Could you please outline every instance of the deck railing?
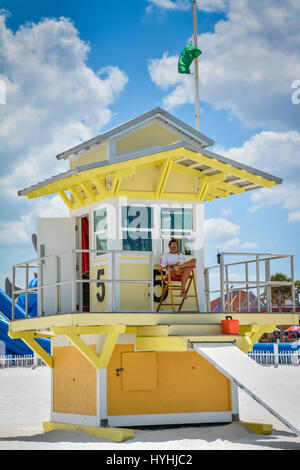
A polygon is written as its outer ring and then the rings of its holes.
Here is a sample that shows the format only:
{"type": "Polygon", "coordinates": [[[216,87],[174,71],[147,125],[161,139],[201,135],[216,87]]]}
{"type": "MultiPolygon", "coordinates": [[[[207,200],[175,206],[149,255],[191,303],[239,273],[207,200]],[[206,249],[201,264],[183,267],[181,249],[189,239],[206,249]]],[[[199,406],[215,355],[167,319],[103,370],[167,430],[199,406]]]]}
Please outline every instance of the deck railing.
{"type": "Polygon", "coordinates": [[[71,286],[71,313],[77,312],[78,289],[78,285],[85,283],[110,284],[112,287],[112,312],[116,312],[115,305],[115,286],[124,283],[145,284],[149,284],[149,310],[154,312],[154,278],[153,271],[154,267],[153,258],[153,252],[145,251],[104,250],[95,249],[73,249],[47,256],[43,256],[39,258],[14,265],[12,275],[12,320],[15,320],[15,300],[17,295],[25,293],[25,318],[28,319],[28,296],[31,294],[37,294],[39,299],[38,306],[38,315],[43,316],[44,289],[55,288],[55,308],[53,314],[61,313],[61,293],[62,287],[67,285],[71,286]],[[116,255],[135,257],[149,257],[149,275],[148,279],[116,279],[116,255]],[[109,279],[100,279],[84,278],[79,272],[79,267],[81,262],[80,257],[83,253],[87,253],[98,256],[105,255],[111,255],[111,271],[112,277],[109,279]],[[50,260],[54,260],[56,276],[56,282],[44,283],[44,264],[50,260]],[[62,259],[67,255],[72,264],[70,279],[61,281],[62,259]],[[16,289],[16,273],[17,269],[25,269],[25,289],[16,289]],[[29,287],[29,272],[33,269],[38,269],[39,273],[38,278],[39,282],[37,287],[29,287]]]}
{"type": "MultiPolygon", "coordinates": [[[[232,312],[233,291],[238,292],[245,289],[246,295],[246,302],[244,311],[251,312],[250,297],[252,290],[256,290],[257,312],[264,310],[272,313],[271,288],[274,287],[292,286],[291,305],[291,311],[295,313],[295,304],[294,263],[294,255],[290,254],[249,253],[222,252],[218,256],[218,265],[205,268],[205,288],[206,310],[211,312],[211,295],[219,294],[220,300],[218,312],[232,312]],[[271,261],[288,259],[290,273],[288,277],[292,281],[271,281],[271,261]],[[214,269],[219,275],[219,289],[210,290],[210,275],[214,269]],[[234,279],[230,278],[229,267],[242,267],[244,272],[238,279],[234,279]],[[249,270],[250,265],[254,265],[255,269],[254,279],[250,279],[249,270]],[[247,258],[246,259],[232,262],[224,262],[229,257],[247,258]],[[264,279],[261,278],[262,264],[264,268],[264,279]],[[263,293],[264,301],[260,300],[263,293]]],[[[240,307],[239,311],[243,311],[240,307]]]]}
{"type": "MultiPolygon", "coordinates": [[[[17,295],[25,293],[25,318],[28,318],[28,296],[32,294],[38,294],[38,315],[43,316],[44,290],[50,288],[54,289],[54,303],[53,314],[61,313],[62,292],[63,286],[71,286],[71,299],[69,313],[74,313],[78,311],[78,286],[86,282],[90,285],[94,283],[111,285],[111,307],[106,312],[116,312],[116,286],[124,283],[149,284],[149,307],[147,311],[154,312],[154,270],[155,266],[153,252],[145,251],[138,251],[77,249],[69,250],[53,255],[45,256],[19,264],[13,265],[12,282],[12,320],[15,320],[15,300],[17,295]],[[116,259],[119,255],[123,257],[148,257],[149,275],[147,279],[119,279],[116,275],[116,259]],[[103,255],[109,255],[111,259],[111,279],[102,279],[84,278],[80,273],[80,260],[83,253],[89,253],[89,257],[103,255]],[[71,265],[69,280],[62,280],[62,258],[68,254],[71,265]],[[44,266],[52,259],[55,282],[44,282],[44,266]],[[16,272],[19,268],[25,270],[25,289],[16,289],[16,272]],[[38,286],[29,288],[29,272],[33,269],[38,269],[38,286]]],[[[240,307],[238,311],[260,311],[272,312],[271,288],[281,286],[291,286],[293,293],[291,297],[291,311],[295,313],[294,255],[290,254],[241,253],[226,252],[219,254],[219,264],[204,269],[206,312],[211,312],[211,296],[218,293],[220,298],[218,312],[232,312],[233,291],[246,291],[246,300],[244,308],[240,307]],[[271,281],[271,261],[287,259],[290,267],[290,281],[271,281]],[[230,278],[229,271],[230,267],[243,267],[244,276],[234,279],[230,278]],[[215,269],[219,277],[219,288],[210,290],[210,276],[215,269]],[[257,305],[256,309],[251,308],[250,298],[255,289],[257,305]],[[231,262],[225,262],[227,257],[246,258],[242,260],[231,262]],[[249,274],[249,268],[253,264],[255,268],[254,280],[249,274]],[[264,279],[261,275],[261,268],[262,264],[264,268],[264,279]],[[264,298],[262,302],[262,293],[264,298]]],[[[134,310],[138,312],[145,312],[145,310],[134,310]]]]}

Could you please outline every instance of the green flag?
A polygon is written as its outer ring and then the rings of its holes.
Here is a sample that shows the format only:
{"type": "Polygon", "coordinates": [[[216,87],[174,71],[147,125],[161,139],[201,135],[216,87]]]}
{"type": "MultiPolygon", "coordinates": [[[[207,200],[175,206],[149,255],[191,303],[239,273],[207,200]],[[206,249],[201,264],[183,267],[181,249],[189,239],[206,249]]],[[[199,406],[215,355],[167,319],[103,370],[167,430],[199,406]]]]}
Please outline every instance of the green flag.
{"type": "Polygon", "coordinates": [[[203,52],[197,48],[193,45],[192,44],[188,44],[182,51],[179,57],[178,64],[178,72],[184,74],[184,73],[189,74],[191,73],[189,68],[193,60],[197,57],[203,52]]]}

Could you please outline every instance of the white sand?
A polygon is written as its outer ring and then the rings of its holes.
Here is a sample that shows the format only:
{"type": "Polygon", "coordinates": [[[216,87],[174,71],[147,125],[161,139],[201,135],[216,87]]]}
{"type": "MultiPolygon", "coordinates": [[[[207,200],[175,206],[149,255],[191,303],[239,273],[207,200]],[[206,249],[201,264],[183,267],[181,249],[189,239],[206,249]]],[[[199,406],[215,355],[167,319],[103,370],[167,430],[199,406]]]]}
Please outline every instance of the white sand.
{"type": "MultiPolygon", "coordinates": [[[[50,419],[50,370],[46,367],[40,367],[35,369],[27,368],[16,368],[0,369],[0,450],[7,450],[84,450],[94,449],[99,450],[183,450],[201,449],[210,450],[300,450],[300,437],[296,436],[284,425],[252,399],[244,391],[239,391],[240,417],[242,421],[260,422],[273,424],[273,432],[269,435],[259,435],[254,433],[241,424],[184,426],[174,427],[159,427],[148,429],[136,429],[134,439],[121,443],[116,443],[88,435],[81,431],[55,431],[44,433],[42,427],[42,421],[50,419]]],[[[293,409],[299,409],[300,397],[300,367],[286,367],[282,366],[275,369],[281,381],[287,381],[295,390],[295,403],[290,404],[293,409]]],[[[265,368],[267,374],[269,368],[265,368]]]]}

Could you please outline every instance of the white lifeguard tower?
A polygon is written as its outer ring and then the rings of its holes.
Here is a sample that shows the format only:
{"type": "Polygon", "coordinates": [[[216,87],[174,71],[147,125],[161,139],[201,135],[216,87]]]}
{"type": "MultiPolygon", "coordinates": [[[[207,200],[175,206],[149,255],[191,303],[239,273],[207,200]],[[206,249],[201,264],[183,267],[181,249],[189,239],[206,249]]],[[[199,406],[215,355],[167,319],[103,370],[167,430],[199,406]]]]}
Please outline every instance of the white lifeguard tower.
{"type": "MultiPolygon", "coordinates": [[[[212,140],[160,108],[156,108],[61,154],[56,158],[69,160],[70,170],[20,191],[19,195],[30,199],[58,194],[70,210],[69,218],[41,218],[37,220],[37,240],[38,258],[13,267],[13,283],[17,269],[25,269],[26,296],[31,292],[28,282],[30,269],[38,267],[38,317],[10,321],[10,337],[23,339],[52,370],[52,385],[51,421],[44,424],[45,430],[78,428],[119,441],[133,437],[131,426],[159,424],[229,422],[238,419],[237,386],[245,386],[263,405],[269,400],[238,378],[239,371],[229,370],[229,364],[218,367],[218,357],[212,353],[222,347],[230,362],[234,356],[238,365],[241,356],[250,363],[246,354],[263,333],[273,331],[276,325],[298,324],[294,305],[289,313],[272,313],[270,302],[266,302],[266,311],[231,313],[232,317],[239,320],[240,327],[238,335],[222,335],[220,323],[230,309],[224,300],[230,288],[226,269],[225,254],[221,254],[219,269],[220,276],[221,312],[211,312],[209,278],[210,269],[204,265],[204,203],[261,188],[270,188],[281,183],[281,179],[209,151],[212,140]],[[186,301],[183,312],[173,312],[166,305],[156,312],[161,290],[157,267],[161,253],[166,251],[170,236],[179,240],[180,251],[197,259],[196,282],[200,308],[198,312],[192,299],[186,301]],[[51,355],[47,353],[34,339],[47,336],[51,341],[51,355]]],[[[266,263],[266,280],[257,279],[255,287],[267,290],[267,301],[270,297],[269,265],[272,255],[255,254],[254,259],[242,262],[266,263]]],[[[297,430],[297,424],[285,414],[275,410],[278,417],[297,430]]],[[[254,286],[246,275],[245,287],[254,286]]]]}

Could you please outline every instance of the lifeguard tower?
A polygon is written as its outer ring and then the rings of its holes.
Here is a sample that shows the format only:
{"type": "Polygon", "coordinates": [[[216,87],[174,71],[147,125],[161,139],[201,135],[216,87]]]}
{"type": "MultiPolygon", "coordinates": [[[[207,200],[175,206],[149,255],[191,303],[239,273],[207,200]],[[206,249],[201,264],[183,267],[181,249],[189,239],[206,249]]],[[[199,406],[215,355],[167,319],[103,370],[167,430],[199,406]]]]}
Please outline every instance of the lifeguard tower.
{"type": "MultiPolygon", "coordinates": [[[[222,310],[216,313],[211,312],[209,277],[212,267],[206,267],[204,257],[204,203],[261,188],[270,188],[281,183],[281,179],[208,151],[214,141],[160,108],[156,108],[60,154],[56,158],[69,160],[69,170],[18,192],[29,199],[58,194],[71,212],[68,218],[37,218],[37,259],[13,266],[13,292],[17,271],[24,270],[26,299],[34,291],[28,287],[32,270],[38,270],[38,316],[33,318],[11,319],[9,336],[21,339],[35,351],[51,369],[51,421],[44,423],[45,430],[77,428],[118,441],[133,437],[132,427],[142,425],[229,422],[238,420],[237,388],[241,386],[295,431],[299,430],[298,423],[267,396],[264,390],[256,390],[254,374],[260,374],[258,365],[246,355],[264,332],[273,331],[276,325],[299,324],[294,308],[288,313],[273,313],[269,302],[266,311],[232,313],[233,319],[239,319],[239,334],[225,335],[221,333],[221,322],[227,314],[224,299],[230,288],[225,252],[221,254],[218,266],[222,310]],[[161,293],[158,265],[161,254],[168,251],[168,241],[172,236],[179,241],[181,253],[196,258],[196,289],[199,301],[199,313],[193,298],[188,298],[181,312],[173,311],[164,304],[156,312],[161,293]],[[35,340],[40,337],[50,337],[52,354],[47,353],[35,340]],[[246,366],[247,374],[241,372],[246,366]]],[[[280,255],[247,254],[246,267],[252,262],[266,265],[266,279],[262,280],[257,269],[256,289],[266,289],[270,299],[269,263],[272,257],[289,256],[293,272],[293,255],[280,255]]],[[[246,271],[245,288],[254,287],[246,271]]]]}

